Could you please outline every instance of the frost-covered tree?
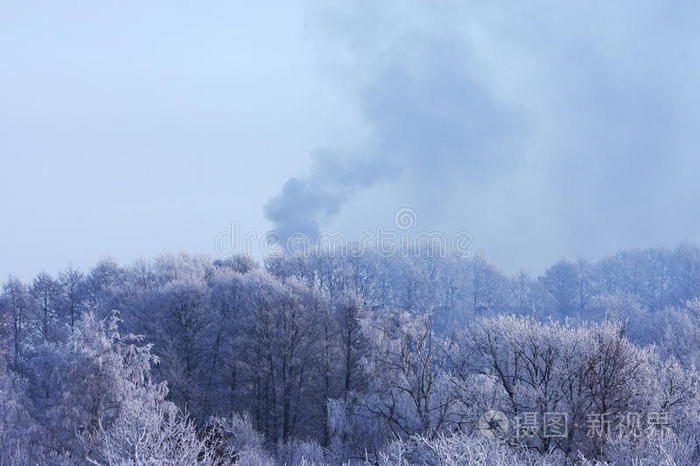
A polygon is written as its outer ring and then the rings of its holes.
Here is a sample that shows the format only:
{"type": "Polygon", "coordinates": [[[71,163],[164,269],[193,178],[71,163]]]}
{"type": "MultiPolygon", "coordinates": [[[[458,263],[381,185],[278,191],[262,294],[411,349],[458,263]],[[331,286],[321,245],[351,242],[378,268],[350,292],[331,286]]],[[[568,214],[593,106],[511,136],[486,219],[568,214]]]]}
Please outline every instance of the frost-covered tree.
{"type": "Polygon", "coordinates": [[[676,248],[627,251],[591,264],[584,261],[556,263],[539,278],[505,275],[483,257],[455,258],[423,246],[394,257],[352,247],[310,249],[307,254],[270,256],[261,267],[248,256],[212,261],[203,256],[169,255],[124,266],[105,259],[85,275],[71,268],[53,277],[41,273],[28,287],[15,278],[6,281],[0,297],[0,464],[285,464],[582,464],[641,462],[692,464],[700,461],[697,434],[700,429],[700,317],[697,248],[687,243],[676,248]],[[635,417],[666,420],[641,436],[591,435],[590,415],[607,415],[632,428],[635,417]],[[567,415],[569,429],[564,436],[550,437],[529,424],[553,412],[567,415]],[[506,428],[485,414],[499,412],[510,421],[506,428]]]}
{"type": "Polygon", "coordinates": [[[36,315],[36,304],[29,292],[27,286],[15,277],[10,277],[3,286],[0,298],[0,314],[4,336],[3,340],[7,341],[7,355],[10,368],[20,373],[22,373],[27,347],[34,342],[37,336],[36,315]]]}
{"type": "Polygon", "coordinates": [[[62,292],[62,297],[60,305],[60,315],[72,331],[77,320],[83,311],[83,307],[87,297],[87,291],[84,276],[80,271],[74,268],[70,268],[59,273],[58,282],[62,292]]]}
{"type": "Polygon", "coordinates": [[[373,414],[383,419],[394,436],[402,437],[418,434],[433,437],[452,420],[455,398],[448,386],[446,366],[448,362],[449,343],[433,334],[430,311],[416,316],[406,312],[387,312],[375,321],[367,324],[367,337],[372,346],[366,365],[371,386],[366,408],[373,414]]]}
{"type": "Polygon", "coordinates": [[[318,401],[318,387],[319,373],[315,364],[317,360],[318,348],[319,307],[314,302],[319,298],[308,290],[294,277],[280,283],[265,273],[252,272],[246,275],[246,299],[243,322],[242,347],[246,349],[244,354],[245,376],[251,400],[249,407],[257,426],[271,441],[286,440],[303,432],[319,432],[324,418],[317,409],[307,409],[312,399],[318,401]]]}
{"type": "Polygon", "coordinates": [[[30,293],[35,300],[38,311],[39,328],[42,338],[46,341],[52,341],[57,339],[62,330],[60,327],[59,312],[61,299],[61,288],[59,282],[55,280],[52,276],[46,273],[40,273],[33,281],[30,287],[30,293]]]}
{"type": "Polygon", "coordinates": [[[190,279],[183,278],[170,282],[158,290],[151,310],[153,322],[155,326],[153,341],[156,345],[156,352],[162,361],[157,370],[160,376],[169,382],[172,399],[181,406],[197,412],[200,408],[203,401],[202,380],[205,374],[205,347],[207,343],[202,339],[207,322],[207,308],[208,292],[205,284],[196,278],[190,279]]]}
{"type": "Polygon", "coordinates": [[[33,421],[32,427],[26,433],[30,457],[38,463],[102,464],[106,465],[139,464],[212,464],[214,456],[203,439],[198,436],[193,425],[174,404],[166,400],[167,388],[164,382],[157,383],[152,380],[151,369],[159,361],[151,352],[151,346],[143,343],[139,337],[120,334],[119,319],[115,316],[100,321],[92,314],[85,314],[76,324],[74,333],[62,344],[43,343],[33,351],[27,362],[26,410],[33,421]]]}

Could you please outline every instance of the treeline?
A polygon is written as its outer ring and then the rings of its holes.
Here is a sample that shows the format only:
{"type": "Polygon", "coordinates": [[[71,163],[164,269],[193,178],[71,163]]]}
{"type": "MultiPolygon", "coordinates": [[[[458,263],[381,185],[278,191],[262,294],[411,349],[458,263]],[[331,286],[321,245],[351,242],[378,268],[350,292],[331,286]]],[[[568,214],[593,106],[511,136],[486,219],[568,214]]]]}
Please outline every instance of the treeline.
{"type": "Polygon", "coordinates": [[[85,273],[72,268],[53,276],[43,273],[28,283],[8,278],[0,296],[0,399],[0,464],[298,464],[304,461],[321,464],[553,464],[646,459],[656,463],[695,464],[700,458],[697,433],[700,426],[700,300],[700,249],[689,243],[674,248],[626,251],[595,263],[560,261],[535,279],[524,273],[506,276],[481,256],[463,260],[428,249],[387,257],[372,251],[319,250],[300,257],[274,256],[260,264],[243,255],[213,262],[202,256],[167,256],[123,266],[107,258],[85,273]],[[554,412],[566,419],[566,432],[555,437],[544,431],[542,421],[554,412]],[[616,431],[591,430],[597,416],[606,416],[616,431]],[[486,422],[485,413],[498,412],[507,422],[486,422]],[[525,430],[516,428],[526,419],[532,424],[525,430]]]}

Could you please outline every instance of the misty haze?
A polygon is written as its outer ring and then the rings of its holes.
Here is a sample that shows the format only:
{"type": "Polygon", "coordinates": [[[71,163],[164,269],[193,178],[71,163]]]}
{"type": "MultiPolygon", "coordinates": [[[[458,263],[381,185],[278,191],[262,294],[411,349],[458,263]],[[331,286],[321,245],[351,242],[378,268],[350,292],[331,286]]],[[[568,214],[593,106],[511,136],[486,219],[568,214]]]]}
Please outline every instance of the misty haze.
{"type": "Polygon", "coordinates": [[[7,0],[0,16],[0,199],[0,465],[25,465],[490,466],[700,465],[700,221],[695,217],[700,195],[700,4],[657,0],[501,2],[390,0],[272,2],[210,1],[33,2],[7,0]]]}

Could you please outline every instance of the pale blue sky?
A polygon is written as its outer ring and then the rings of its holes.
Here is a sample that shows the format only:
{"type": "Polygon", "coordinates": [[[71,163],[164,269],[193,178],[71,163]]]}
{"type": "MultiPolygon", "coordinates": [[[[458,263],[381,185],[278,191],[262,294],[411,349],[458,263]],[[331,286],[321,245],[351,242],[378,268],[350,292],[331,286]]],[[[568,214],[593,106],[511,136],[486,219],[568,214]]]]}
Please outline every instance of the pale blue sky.
{"type": "Polygon", "coordinates": [[[3,2],[0,17],[0,156],[2,212],[0,228],[0,273],[32,274],[43,268],[53,272],[71,262],[85,268],[107,253],[123,261],[168,251],[213,252],[214,236],[235,220],[246,229],[265,231],[268,226],[262,216],[262,206],[290,174],[306,168],[309,149],[340,132],[342,99],[319,74],[312,43],[304,32],[303,9],[291,6],[293,2],[164,2],[123,1],[3,2]]]}
{"type": "Polygon", "coordinates": [[[487,2],[362,1],[331,5],[327,2],[154,1],[72,2],[7,1],[0,6],[0,276],[15,273],[26,279],[43,268],[51,273],[72,263],[85,269],[107,253],[123,261],[181,251],[214,254],[214,237],[236,221],[242,230],[263,234],[273,225],[263,214],[264,205],[280,206],[294,218],[355,234],[390,222],[397,208],[411,206],[417,211],[420,229],[472,232],[475,246],[511,271],[520,266],[536,271],[558,257],[599,257],[621,248],[674,244],[682,239],[700,240],[700,224],[697,220],[700,130],[700,15],[696,1],[487,2]],[[289,177],[298,177],[305,190],[277,197],[289,177]],[[320,150],[337,163],[312,165],[311,154],[320,150]],[[317,210],[323,195],[339,203],[326,212],[317,210]]]}

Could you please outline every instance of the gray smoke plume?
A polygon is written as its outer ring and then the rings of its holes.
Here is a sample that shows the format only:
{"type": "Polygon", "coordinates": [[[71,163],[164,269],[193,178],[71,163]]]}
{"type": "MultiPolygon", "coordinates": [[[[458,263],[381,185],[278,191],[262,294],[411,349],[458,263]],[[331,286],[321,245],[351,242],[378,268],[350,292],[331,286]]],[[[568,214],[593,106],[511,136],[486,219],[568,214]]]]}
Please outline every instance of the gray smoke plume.
{"type": "Polygon", "coordinates": [[[274,232],[283,241],[291,235],[296,233],[305,235],[312,240],[318,236],[321,224],[329,220],[340,211],[345,201],[358,189],[369,186],[380,179],[388,176],[390,165],[378,157],[361,159],[357,158],[351,159],[343,158],[329,151],[317,151],[312,154],[313,161],[310,174],[304,178],[292,178],[287,181],[279,195],[271,199],[265,207],[265,214],[274,224],[274,232]]]}
{"type": "Polygon", "coordinates": [[[341,87],[354,96],[357,107],[372,130],[364,148],[373,157],[337,157],[328,152],[317,160],[307,178],[292,178],[266,208],[267,216],[282,236],[294,231],[314,233],[326,225],[353,225],[363,218],[343,219],[343,205],[358,202],[369,219],[374,211],[394,212],[397,203],[414,207],[425,227],[444,231],[467,230],[473,233],[476,245],[488,249],[494,259],[507,266],[540,266],[563,256],[599,256],[623,248],[673,244],[682,239],[700,239],[700,223],[691,221],[689,215],[700,200],[700,188],[693,175],[699,169],[700,88],[694,85],[700,76],[700,30],[694,24],[700,4],[657,1],[593,2],[575,5],[553,1],[514,2],[507,8],[483,2],[354,2],[351,7],[319,7],[309,18],[310,29],[323,44],[322,61],[341,87]],[[385,201],[372,194],[380,184],[395,195],[385,201]]]}

